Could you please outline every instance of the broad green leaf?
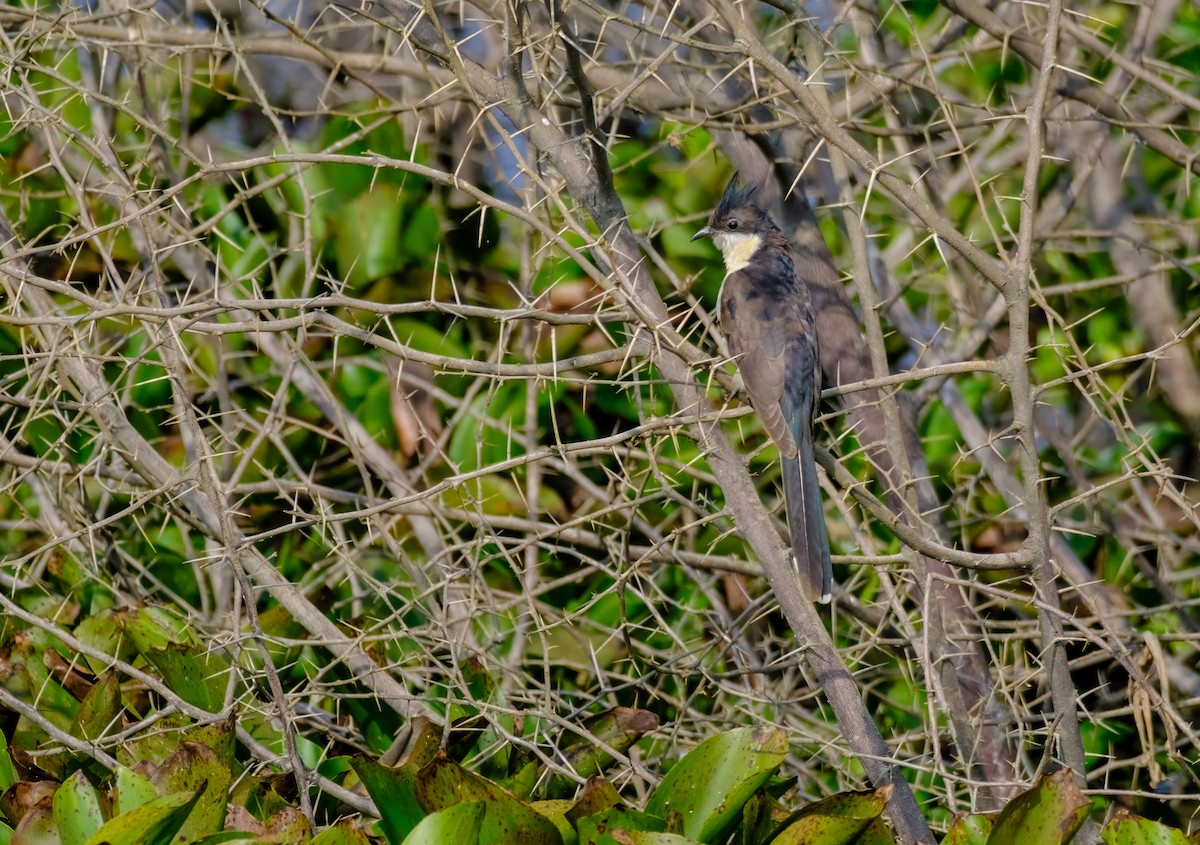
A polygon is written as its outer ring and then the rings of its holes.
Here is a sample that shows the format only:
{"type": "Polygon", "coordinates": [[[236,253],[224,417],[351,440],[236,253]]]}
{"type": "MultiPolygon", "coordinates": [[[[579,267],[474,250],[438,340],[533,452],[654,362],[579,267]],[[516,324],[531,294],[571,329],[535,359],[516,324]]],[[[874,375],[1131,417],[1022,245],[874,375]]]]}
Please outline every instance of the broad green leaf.
{"type": "MultiPolygon", "coordinates": [[[[446,845],[451,842],[455,845],[481,845],[480,833],[485,813],[484,802],[465,802],[426,816],[405,841],[403,845],[446,845]]],[[[400,844],[389,839],[391,845],[400,844]]]]}
{"type": "Polygon", "coordinates": [[[414,260],[434,255],[440,242],[441,225],[438,213],[431,205],[425,204],[417,207],[406,223],[403,238],[403,246],[406,257],[414,260]]]}
{"type": "Polygon", "coordinates": [[[121,708],[119,679],[114,671],[110,670],[102,675],[97,683],[93,685],[81,704],[72,728],[72,735],[84,740],[93,740],[101,738],[115,723],[121,708]]]}
{"type": "Polygon", "coordinates": [[[439,755],[417,773],[415,781],[416,796],[422,807],[432,812],[443,810],[463,802],[484,802],[485,812],[480,829],[480,844],[519,842],[523,845],[561,845],[562,839],[555,824],[539,814],[499,786],[463,768],[443,755],[439,755]]]}
{"type": "MultiPolygon", "coordinates": [[[[607,668],[625,655],[625,643],[598,625],[555,626],[547,629],[542,636],[531,639],[527,646],[527,655],[556,666],[564,666],[579,672],[591,672],[598,666],[607,668]]],[[[595,605],[593,612],[598,614],[607,603],[602,601],[595,605]]],[[[614,600],[611,604],[619,610],[619,603],[614,600]]]]}
{"type": "Polygon", "coordinates": [[[389,768],[367,758],[358,757],[351,759],[351,765],[379,811],[381,828],[389,843],[398,845],[406,840],[426,814],[418,802],[414,789],[414,773],[408,768],[389,768]]]}
{"type": "Polygon", "coordinates": [[[449,357],[473,357],[473,350],[463,339],[463,335],[460,329],[454,328],[448,331],[436,328],[411,317],[398,317],[390,321],[391,333],[399,343],[417,350],[431,354],[449,357]]]}
{"type": "Polygon", "coordinates": [[[1091,802],[1076,785],[1071,771],[1063,769],[1041,779],[1030,789],[1013,799],[1000,813],[987,840],[987,845],[1009,845],[1020,842],[1024,845],[1061,845],[1070,841],[1090,812],[1091,802]]]}
{"type": "Polygon", "coordinates": [[[220,831],[224,824],[228,790],[232,779],[229,769],[208,746],[189,740],[179,743],[177,750],[158,767],[151,779],[160,794],[196,793],[195,805],[177,834],[178,841],[192,841],[220,831]]]}
{"type": "MultiPolygon", "coordinates": [[[[615,707],[589,718],[581,725],[589,737],[573,734],[562,750],[566,765],[580,777],[589,778],[599,774],[614,762],[615,758],[606,748],[610,748],[618,752],[624,752],[647,733],[656,730],[659,725],[658,715],[646,710],[623,707],[615,707]]],[[[548,779],[545,794],[555,796],[574,792],[576,782],[560,774],[548,779]]]]}
{"type": "Polygon", "coordinates": [[[114,816],[119,816],[130,812],[154,800],[159,795],[153,783],[141,774],[129,768],[122,767],[117,769],[114,783],[110,796],[114,816]]]}
{"type": "Polygon", "coordinates": [[[567,818],[568,813],[576,802],[566,799],[553,799],[549,800],[535,801],[530,804],[531,809],[550,820],[557,827],[565,845],[571,845],[577,841],[577,835],[575,829],[567,818]]]}
{"type": "Polygon", "coordinates": [[[12,119],[5,112],[0,112],[0,157],[10,157],[19,150],[23,142],[22,136],[17,133],[12,119]]]}
{"type": "Polygon", "coordinates": [[[641,831],[633,831],[621,829],[616,829],[611,832],[612,841],[619,845],[701,845],[698,840],[672,833],[641,831]]]}
{"type": "Polygon", "coordinates": [[[161,649],[147,649],[142,652],[148,661],[158,670],[167,686],[190,704],[213,713],[222,711],[231,669],[230,663],[223,655],[199,646],[172,643],[161,649]]]}
{"type": "Polygon", "coordinates": [[[737,845],[755,845],[766,840],[779,827],[778,820],[772,817],[772,810],[774,806],[774,800],[767,792],[769,785],[755,792],[743,805],[740,829],[735,839],[737,845]]]}
{"type": "Polygon", "coordinates": [[[956,817],[943,840],[942,845],[986,845],[991,832],[996,814],[964,814],[956,817]]]}
{"type": "Polygon", "coordinates": [[[262,237],[256,237],[248,243],[244,251],[237,253],[235,258],[229,263],[228,273],[231,278],[237,280],[256,278],[270,260],[271,256],[269,248],[270,241],[262,237]]]}
{"type": "Polygon", "coordinates": [[[369,282],[402,269],[406,262],[406,256],[402,254],[401,225],[403,211],[399,191],[395,186],[382,184],[370,189],[346,204],[342,213],[333,221],[336,227],[335,244],[338,270],[342,278],[350,288],[357,288],[369,282]]]}
{"type": "Polygon", "coordinates": [[[164,761],[177,749],[181,736],[185,734],[191,725],[191,720],[179,713],[171,713],[165,715],[155,723],[156,730],[143,732],[128,742],[121,745],[116,749],[118,761],[123,765],[133,767],[142,762],[157,765],[164,761]]]}
{"type": "Polygon", "coordinates": [[[882,812],[893,788],[889,785],[878,789],[862,792],[847,792],[835,795],[804,807],[793,816],[773,841],[779,845],[850,845],[882,812]]]}
{"type": "Polygon", "coordinates": [[[435,759],[440,752],[440,746],[442,734],[442,727],[433,720],[418,716],[414,721],[414,729],[420,728],[416,740],[412,743],[407,763],[415,769],[420,769],[435,759]]]}
{"type": "Polygon", "coordinates": [[[88,841],[104,823],[99,796],[96,790],[88,780],[82,770],[76,770],[58,789],[53,798],[53,816],[62,845],[85,845],[88,841]]]}
{"type": "Polygon", "coordinates": [[[267,834],[265,838],[280,845],[300,844],[308,840],[311,836],[311,827],[305,816],[296,807],[288,805],[282,808],[270,818],[266,824],[267,834]]]}
{"type": "Polygon", "coordinates": [[[117,616],[138,651],[144,654],[156,650],[161,650],[173,645],[197,645],[198,643],[187,623],[182,617],[168,608],[157,606],[148,606],[140,609],[135,617],[117,616]]]}
{"type": "MultiPolygon", "coordinates": [[[[443,492],[441,497],[447,506],[468,511],[481,510],[486,514],[494,516],[520,516],[528,513],[528,502],[521,487],[506,478],[495,475],[486,475],[470,479],[443,492]]],[[[548,498],[540,497],[540,505],[549,510],[561,507],[561,501],[553,496],[548,498]]],[[[474,455],[475,444],[478,440],[473,439],[468,452],[461,453],[469,462],[476,462],[474,455]]]]}
{"type": "Polygon", "coordinates": [[[1181,831],[1148,819],[1135,816],[1121,809],[1104,827],[1101,832],[1101,838],[1104,845],[1191,845],[1187,836],[1181,831]]]}
{"type": "Polygon", "coordinates": [[[53,811],[52,800],[48,798],[35,804],[22,816],[13,833],[12,838],[22,845],[61,845],[62,841],[59,834],[53,811]]]}
{"type": "Polygon", "coordinates": [[[227,719],[186,730],[186,738],[191,741],[203,744],[213,751],[231,772],[236,774],[241,771],[236,762],[236,717],[232,712],[227,719]]]}
{"type": "Polygon", "coordinates": [[[882,817],[871,821],[863,832],[854,841],[854,845],[898,845],[895,836],[882,817]]]}
{"type": "Polygon", "coordinates": [[[664,253],[674,259],[693,258],[706,259],[714,266],[720,266],[720,258],[714,249],[701,241],[693,241],[692,237],[703,224],[697,223],[690,226],[670,225],[664,228],[660,235],[664,253]]]}
{"type": "Polygon", "coordinates": [[[514,796],[524,800],[532,794],[538,782],[538,775],[542,768],[536,760],[529,760],[522,765],[513,775],[500,781],[499,785],[511,792],[514,796]]]}
{"type": "Polygon", "coordinates": [[[311,840],[309,845],[370,845],[370,840],[356,825],[348,822],[343,822],[327,828],[311,840]]]}
{"type": "Polygon", "coordinates": [[[178,793],[161,797],[129,812],[116,817],[105,823],[88,841],[88,845],[168,845],[182,826],[200,797],[201,789],[194,793],[178,793]]]}
{"type": "Polygon", "coordinates": [[[263,839],[259,834],[243,831],[233,830],[229,831],[223,831],[205,837],[190,844],[193,845],[227,845],[227,843],[237,843],[241,842],[252,843],[263,843],[263,839]]]}
{"type": "Polygon", "coordinates": [[[256,819],[262,822],[271,818],[290,805],[279,793],[283,780],[291,780],[291,774],[239,778],[231,791],[230,803],[242,806],[256,819]]]}
{"type": "Polygon", "coordinates": [[[63,590],[66,594],[77,599],[83,607],[89,605],[92,593],[98,589],[97,581],[89,577],[89,571],[74,554],[68,552],[54,557],[48,567],[48,572],[52,574],[54,580],[63,590]]]}
{"type": "Polygon", "coordinates": [[[0,795],[12,786],[17,783],[19,779],[12,759],[8,749],[8,744],[3,732],[0,732],[0,795]]]}
{"type": "Polygon", "coordinates": [[[49,666],[62,663],[61,654],[50,654],[56,650],[57,640],[39,628],[19,632],[12,640],[12,647],[8,654],[4,683],[10,692],[23,696],[36,697],[39,713],[64,730],[69,730],[79,710],[80,702],[66,690],[50,672],[49,666]]]}
{"type": "Polygon", "coordinates": [[[596,776],[588,779],[583,788],[576,797],[575,804],[571,811],[567,815],[568,820],[575,823],[580,819],[595,815],[610,808],[622,804],[620,796],[614,786],[607,779],[596,776]]]}
{"type": "Polygon", "coordinates": [[[787,737],[784,731],[743,728],[729,731],[710,738],[691,751],[670,770],[652,793],[645,810],[652,815],[667,818],[672,812],[681,814],[684,835],[704,841],[716,840],[740,818],[743,804],[769,779],[787,756],[787,737]]]}
{"type": "Polygon", "coordinates": [[[667,827],[666,820],[647,813],[622,806],[614,806],[595,815],[579,819],[577,825],[580,845],[617,845],[622,841],[616,836],[616,831],[637,832],[665,832],[667,827]]]}

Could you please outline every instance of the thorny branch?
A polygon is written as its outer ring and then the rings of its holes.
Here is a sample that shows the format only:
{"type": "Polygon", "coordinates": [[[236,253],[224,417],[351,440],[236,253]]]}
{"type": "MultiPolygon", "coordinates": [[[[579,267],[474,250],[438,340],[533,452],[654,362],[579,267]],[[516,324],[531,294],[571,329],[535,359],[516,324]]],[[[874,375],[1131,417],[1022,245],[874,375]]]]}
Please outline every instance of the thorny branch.
{"type": "MultiPolygon", "coordinates": [[[[469,697],[465,660],[503,667],[505,706],[482,706],[488,725],[578,779],[538,744],[578,727],[569,716],[633,697],[670,702],[675,735],[700,740],[736,710],[791,729],[797,769],[832,770],[853,786],[843,755],[858,753],[872,782],[908,779],[962,807],[991,806],[1053,757],[1095,789],[1135,795],[1165,770],[1176,794],[1196,784],[1196,753],[1174,739],[1193,722],[1198,694],[1196,432],[1200,430],[1194,208],[1198,87],[1170,40],[1178,4],[1161,0],[1102,26],[1103,9],[948,1],[919,19],[908,5],[831,8],[828,20],[799,3],[682,2],[583,3],[333,4],[283,14],[271,4],[218,3],[187,18],[126,7],[0,10],[1,209],[0,487],[12,504],[0,517],[15,546],[0,575],[11,590],[43,586],[59,553],[86,563],[92,579],[124,583],[124,598],[179,599],[152,553],[177,534],[195,595],[178,603],[221,650],[278,646],[255,614],[278,602],[334,660],[312,679],[238,664],[258,696],[226,704],[275,714],[307,737],[333,728],[302,715],[367,692],[407,716],[428,711],[433,695],[469,697]],[[712,261],[680,247],[721,186],[714,151],[767,179],[779,213],[821,267],[827,330],[823,465],[841,596],[829,621],[789,595],[769,459],[711,330],[712,261]],[[916,679],[931,688],[918,725],[883,737],[867,715],[916,679]],[[367,231],[398,206],[394,234],[409,256],[388,264],[337,213],[367,231]],[[1129,724],[1125,683],[1149,691],[1137,741],[1084,741],[1129,724]],[[759,574],[766,575],[795,634],[761,621],[759,574]],[[515,736],[510,715],[544,715],[539,736],[515,736]],[[413,647],[393,665],[380,649],[401,639],[413,647]],[[687,678],[701,678],[712,706],[697,707],[687,678]],[[424,204],[435,225],[405,242],[424,204]],[[577,587],[592,597],[564,607],[563,592],[577,587]],[[325,591],[339,594],[336,622],[322,603],[325,591]],[[378,147],[394,125],[403,142],[378,147]],[[598,610],[620,599],[619,619],[598,610]]],[[[216,721],[131,664],[113,664],[194,720],[216,721]]],[[[285,761],[241,734],[257,756],[308,781],[293,742],[285,761]]],[[[929,837],[912,802],[892,816],[910,842],[929,837]]],[[[653,780],[634,754],[616,754],[631,790],[653,780]]],[[[74,749],[108,762],[116,744],[74,749]]],[[[66,626],[32,618],[70,643],[66,626]]]]}

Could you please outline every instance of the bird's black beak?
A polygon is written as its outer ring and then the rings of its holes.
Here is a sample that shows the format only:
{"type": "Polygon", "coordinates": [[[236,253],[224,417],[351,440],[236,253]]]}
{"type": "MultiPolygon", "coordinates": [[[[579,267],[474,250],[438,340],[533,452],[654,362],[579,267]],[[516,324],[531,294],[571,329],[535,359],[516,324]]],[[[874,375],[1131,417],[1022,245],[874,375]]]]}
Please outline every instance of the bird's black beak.
{"type": "Polygon", "coordinates": [[[705,226],[695,233],[691,239],[693,242],[701,238],[710,236],[714,233],[710,226],[705,226]]]}

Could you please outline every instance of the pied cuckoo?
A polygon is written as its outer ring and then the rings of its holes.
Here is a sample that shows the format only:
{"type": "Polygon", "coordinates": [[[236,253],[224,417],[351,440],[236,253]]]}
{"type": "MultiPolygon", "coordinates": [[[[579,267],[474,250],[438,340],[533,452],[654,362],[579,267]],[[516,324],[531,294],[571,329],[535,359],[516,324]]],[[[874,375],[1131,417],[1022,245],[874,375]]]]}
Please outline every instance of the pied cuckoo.
{"type": "Polygon", "coordinates": [[[763,208],[753,202],[754,187],[743,185],[735,175],[705,226],[692,239],[710,237],[722,254],[727,272],[718,298],[719,324],[742,377],[751,406],[759,415],[766,430],[781,452],[783,481],[793,561],[805,594],[810,600],[828,602],[832,587],[831,561],[812,443],[812,423],[820,391],[817,340],[809,292],[790,242],[763,208]]]}

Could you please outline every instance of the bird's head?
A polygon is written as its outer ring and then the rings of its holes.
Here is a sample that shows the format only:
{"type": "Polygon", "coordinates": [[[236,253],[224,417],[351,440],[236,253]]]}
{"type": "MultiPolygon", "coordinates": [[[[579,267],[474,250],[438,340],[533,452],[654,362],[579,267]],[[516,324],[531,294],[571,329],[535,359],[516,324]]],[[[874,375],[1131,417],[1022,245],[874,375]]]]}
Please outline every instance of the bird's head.
{"type": "Polygon", "coordinates": [[[763,244],[765,235],[778,229],[765,211],[753,202],[755,187],[744,184],[736,175],[729,184],[722,198],[714,210],[707,224],[692,237],[693,241],[703,237],[710,237],[721,252],[728,272],[732,273],[745,267],[763,244]]]}

